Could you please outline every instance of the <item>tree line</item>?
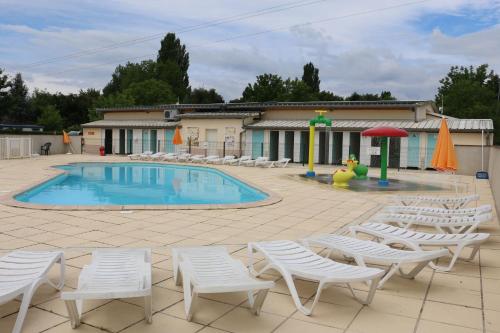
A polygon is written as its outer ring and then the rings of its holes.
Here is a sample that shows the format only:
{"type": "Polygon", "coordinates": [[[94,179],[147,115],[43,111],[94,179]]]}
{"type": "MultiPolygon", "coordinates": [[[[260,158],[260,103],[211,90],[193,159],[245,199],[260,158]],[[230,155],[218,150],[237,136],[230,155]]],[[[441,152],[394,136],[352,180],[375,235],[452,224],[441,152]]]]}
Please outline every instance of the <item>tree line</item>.
{"type": "MultiPolygon", "coordinates": [[[[99,115],[95,112],[95,108],[180,103],[224,103],[224,98],[213,88],[194,88],[190,87],[188,71],[190,63],[189,54],[185,46],[174,33],[168,33],[162,40],[156,58],[135,63],[131,62],[116,67],[109,82],[101,91],[93,88],[70,94],[50,93],[45,90],[36,89],[30,94],[21,74],[9,78],[0,67],[0,122],[16,124],[40,124],[48,131],[71,130],[79,130],[81,124],[98,119],[99,115]]],[[[477,67],[463,67],[453,66],[445,77],[441,79],[435,101],[439,107],[443,101],[445,115],[461,118],[486,118],[494,120],[497,143],[500,142],[500,99],[499,76],[485,64],[477,67]]],[[[303,75],[299,78],[284,78],[277,74],[265,73],[257,76],[254,82],[247,84],[240,97],[229,102],[260,102],[283,101],[297,102],[306,101],[361,101],[396,100],[390,91],[382,91],[378,94],[354,92],[345,98],[330,91],[320,89],[319,69],[310,62],[303,66],[303,75]]]]}

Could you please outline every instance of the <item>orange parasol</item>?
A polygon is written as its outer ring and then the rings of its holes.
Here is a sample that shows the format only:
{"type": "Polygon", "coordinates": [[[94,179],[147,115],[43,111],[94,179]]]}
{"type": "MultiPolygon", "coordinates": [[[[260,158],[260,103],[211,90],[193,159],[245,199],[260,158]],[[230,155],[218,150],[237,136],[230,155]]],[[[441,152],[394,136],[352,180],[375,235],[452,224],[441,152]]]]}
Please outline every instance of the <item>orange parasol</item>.
{"type": "Polygon", "coordinates": [[[440,171],[456,171],[458,166],[457,161],[455,150],[451,135],[448,128],[446,119],[443,117],[441,125],[438,136],[436,145],[431,163],[432,167],[440,171]]]}
{"type": "Polygon", "coordinates": [[[182,137],[180,131],[178,127],[177,127],[175,131],[172,143],[175,145],[179,145],[183,143],[182,137]]]}
{"type": "Polygon", "coordinates": [[[63,143],[66,144],[70,144],[71,142],[69,135],[64,130],[63,133],[63,143]]]}

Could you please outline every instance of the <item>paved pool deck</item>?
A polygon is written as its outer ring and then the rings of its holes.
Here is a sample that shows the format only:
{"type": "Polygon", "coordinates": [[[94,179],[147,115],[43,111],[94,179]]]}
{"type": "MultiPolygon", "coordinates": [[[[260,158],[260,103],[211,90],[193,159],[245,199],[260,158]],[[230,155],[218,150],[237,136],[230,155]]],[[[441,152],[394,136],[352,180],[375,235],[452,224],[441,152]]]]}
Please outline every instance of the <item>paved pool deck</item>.
{"type": "MultiPolygon", "coordinates": [[[[266,274],[263,278],[274,280],[277,286],[269,293],[260,316],[254,316],[247,310],[246,294],[206,295],[200,300],[192,322],[185,321],[182,289],[173,284],[170,251],[171,246],[204,245],[225,245],[233,256],[246,262],[246,243],[253,240],[296,239],[315,234],[338,232],[347,225],[365,221],[387,203],[390,194],[382,192],[356,192],[334,189],[330,186],[303,180],[296,176],[306,171],[300,164],[284,169],[221,166],[217,167],[281,196],[282,200],[272,205],[241,209],[103,211],[61,211],[13,207],[0,204],[0,255],[16,249],[64,249],[67,267],[66,291],[76,288],[78,276],[83,265],[89,263],[91,249],[102,247],[151,247],[153,252],[153,323],[149,325],[143,321],[142,301],[138,299],[87,302],[84,308],[83,325],[74,331],[70,326],[65,307],[57,292],[47,286],[41,287],[35,295],[22,332],[33,333],[62,333],[133,332],[212,333],[223,332],[246,333],[343,332],[350,333],[395,332],[399,333],[500,332],[500,230],[496,213],[493,221],[480,227],[480,231],[493,234],[472,262],[460,261],[450,273],[439,273],[427,268],[412,281],[395,276],[377,293],[371,306],[363,306],[351,298],[348,289],[342,286],[334,286],[324,291],[313,315],[308,317],[297,311],[282,279],[276,274],[266,274]]],[[[73,162],[112,161],[127,161],[125,157],[80,155],[56,155],[22,160],[0,160],[0,195],[8,195],[54,174],[51,166],[73,162]]],[[[473,177],[445,175],[430,172],[389,170],[389,176],[419,182],[438,184],[448,189],[434,194],[446,194],[456,183],[460,191],[477,192],[481,198],[479,204],[494,204],[488,181],[477,181],[473,177]]],[[[11,332],[20,303],[16,300],[0,306],[0,332],[11,332]]],[[[297,285],[302,302],[310,302],[316,289],[316,284],[298,280],[297,285]]],[[[354,285],[361,294],[367,290],[365,285],[354,285]]],[[[334,168],[317,167],[318,172],[331,172],[334,168]]]]}

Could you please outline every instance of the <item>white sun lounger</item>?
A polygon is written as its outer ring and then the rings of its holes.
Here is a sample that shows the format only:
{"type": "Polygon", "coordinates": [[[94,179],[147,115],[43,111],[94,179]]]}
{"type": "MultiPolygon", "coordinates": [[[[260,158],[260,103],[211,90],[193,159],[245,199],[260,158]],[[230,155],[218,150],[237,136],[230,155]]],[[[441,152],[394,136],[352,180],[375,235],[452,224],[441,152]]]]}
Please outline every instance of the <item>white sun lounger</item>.
{"type": "Polygon", "coordinates": [[[158,152],[156,153],[151,155],[150,158],[151,160],[158,161],[162,159],[165,154],[166,156],[166,153],[162,152],[158,152]]]}
{"type": "Polygon", "coordinates": [[[349,227],[353,236],[356,236],[356,233],[362,233],[370,235],[386,244],[400,244],[414,250],[422,250],[422,246],[435,246],[449,249],[453,256],[448,266],[438,266],[431,262],[429,265],[433,268],[440,271],[448,271],[452,269],[461,252],[466,247],[472,247],[471,255],[464,260],[472,260],[475,256],[479,249],[480,245],[488,239],[489,233],[448,234],[438,234],[418,232],[402,228],[380,223],[368,223],[349,227]],[[456,247],[454,251],[450,250],[450,247],[456,247]]]}
{"type": "Polygon", "coordinates": [[[209,162],[207,163],[216,164],[223,164],[221,165],[227,164],[231,161],[236,160],[235,156],[233,155],[227,155],[222,158],[211,159],[207,161],[209,162]]]}
{"type": "Polygon", "coordinates": [[[241,261],[231,258],[225,248],[220,246],[204,246],[198,247],[172,248],[174,279],[177,286],[183,284],[184,294],[184,303],[187,320],[191,321],[194,311],[196,299],[198,294],[209,293],[215,293],[238,292],[244,291],[248,292],[248,298],[251,308],[252,313],[258,315],[265,299],[270,288],[274,287],[274,282],[270,281],[262,281],[255,279],[249,275],[248,271],[241,261]],[[255,298],[253,292],[259,290],[255,298]]]}
{"type": "Polygon", "coordinates": [[[72,327],[75,328],[79,326],[82,312],[82,300],[109,299],[144,297],[144,308],[146,321],[151,324],[152,318],[151,275],[151,253],[150,249],[100,249],[92,252],[92,263],[82,269],[79,279],[77,291],[63,292],[60,298],[65,301],[72,327]]]}
{"type": "Polygon", "coordinates": [[[140,159],[143,160],[150,160],[153,154],[153,152],[151,151],[147,151],[140,154],[140,159]]]}
{"type": "Polygon", "coordinates": [[[32,298],[35,292],[39,286],[46,283],[59,290],[64,286],[64,270],[65,270],[63,253],[59,251],[14,251],[0,258],[0,304],[10,301],[22,295],[22,301],[12,333],[20,333],[32,298]],[[56,263],[60,263],[60,278],[57,284],[49,280],[48,273],[51,268],[56,263]]]}
{"type": "Polygon", "coordinates": [[[248,166],[256,166],[259,164],[261,164],[266,162],[270,159],[268,157],[264,157],[260,156],[262,157],[257,157],[256,159],[252,159],[248,160],[242,162],[241,165],[248,166]]]}
{"type": "Polygon", "coordinates": [[[246,161],[251,160],[251,156],[244,155],[239,158],[232,160],[228,161],[228,164],[231,165],[238,165],[238,166],[242,164],[242,162],[246,161]]]}
{"type": "Polygon", "coordinates": [[[188,162],[191,158],[192,155],[188,153],[182,153],[177,156],[177,161],[180,162],[188,162]]]}
{"type": "Polygon", "coordinates": [[[311,245],[324,247],[328,249],[326,257],[330,256],[332,252],[336,251],[349,258],[353,258],[358,266],[366,266],[367,263],[388,266],[385,275],[378,284],[378,288],[382,288],[383,284],[399,270],[402,277],[412,279],[424,268],[431,262],[440,257],[447,256],[450,252],[446,249],[427,251],[404,250],[392,248],[390,246],[372,241],[358,239],[339,235],[327,234],[325,235],[313,236],[303,240],[303,243],[307,246],[311,245]],[[401,265],[416,264],[414,268],[407,273],[403,272],[401,265]]]}
{"type": "Polygon", "coordinates": [[[256,162],[256,166],[266,167],[271,168],[276,167],[280,167],[285,168],[288,164],[290,160],[289,158],[284,158],[276,161],[272,161],[256,162]]]}
{"type": "Polygon", "coordinates": [[[162,158],[163,161],[175,161],[177,158],[178,154],[176,153],[166,153],[162,158]]]}
{"type": "Polygon", "coordinates": [[[371,222],[395,224],[403,228],[408,229],[414,226],[425,226],[434,227],[439,233],[447,233],[447,232],[455,234],[462,233],[469,233],[475,230],[482,223],[489,222],[492,218],[492,213],[487,213],[474,216],[455,216],[451,217],[423,215],[407,214],[385,213],[380,213],[371,218],[371,222]]]}
{"type": "Polygon", "coordinates": [[[271,269],[278,271],[283,277],[290,291],[293,300],[298,310],[307,315],[311,315],[313,310],[319,299],[323,289],[331,284],[345,283],[349,288],[354,298],[365,304],[371,303],[378,285],[380,279],[384,273],[382,269],[354,266],[336,262],[330,259],[322,257],[303,246],[293,241],[284,240],[282,241],[258,242],[248,244],[249,262],[249,267],[252,273],[257,276],[271,269]],[[312,304],[308,309],[302,304],[294,283],[293,277],[318,282],[318,288],[312,304]],[[349,283],[356,282],[370,282],[370,289],[365,300],[358,299],[349,283]],[[253,251],[259,252],[265,256],[266,264],[260,271],[256,272],[253,267],[253,251]]]}
{"type": "Polygon", "coordinates": [[[141,154],[129,154],[131,155],[126,155],[128,156],[130,160],[139,160],[141,156],[141,154]]]}
{"type": "Polygon", "coordinates": [[[480,205],[482,206],[471,208],[450,209],[433,207],[413,206],[386,206],[384,209],[385,212],[399,214],[410,214],[417,215],[447,217],[464,216],[471,217],[492,212],[492,205],[480,205]]]}
{"type": "Polygon", "coordinates": [[[393,202],[398,205],[411,206],[415,206],[423,204],[440,206],[447,209],[456,209],[463,208],[471,202],[479,200],[479,195],[473,194],[471,195],[443,197],[445,196],[422,196],[418,195],[414,196],[410,195],[396,195],[392,197],[393,202]]]}

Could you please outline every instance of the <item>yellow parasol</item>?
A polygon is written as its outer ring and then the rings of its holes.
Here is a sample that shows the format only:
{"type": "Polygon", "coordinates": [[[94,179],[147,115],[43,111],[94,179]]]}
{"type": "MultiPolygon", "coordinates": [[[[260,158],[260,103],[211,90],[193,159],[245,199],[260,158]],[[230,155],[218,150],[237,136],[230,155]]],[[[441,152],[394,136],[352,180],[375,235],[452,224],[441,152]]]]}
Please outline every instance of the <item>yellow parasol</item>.
{"type": "Polygon", "coordinates": [[[66,144],[70,144],[71,142],[70,138],[67,132],[63,131],[63,143],[66,144]]]}
{"type": "Polygon", "coordinates": [[[438,136],[436,145],[431,162],[432,167],[440,171],[456,171],[458,166],[457,161],[455,150],[451,135],[448,128],[446,119],[443,117],[441,125],[438,136]]]}
{"type": "Polygon", "coordinates": [[[178,127],[177,127],[175,131],[172,143],[175,145],[179,145],[183,143],[182,137],[180,131],[178,127]]]}

